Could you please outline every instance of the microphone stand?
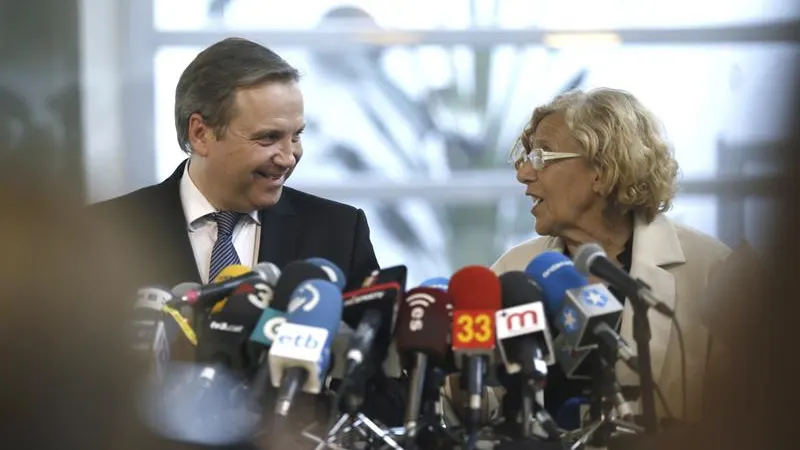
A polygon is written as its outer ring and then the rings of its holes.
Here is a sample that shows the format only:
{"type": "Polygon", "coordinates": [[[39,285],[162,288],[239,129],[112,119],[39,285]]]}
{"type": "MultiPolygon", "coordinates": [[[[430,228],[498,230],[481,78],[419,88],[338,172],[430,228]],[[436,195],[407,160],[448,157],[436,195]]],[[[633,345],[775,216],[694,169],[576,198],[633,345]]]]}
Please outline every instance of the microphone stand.
{"type": "Polygon", "coordinates": [[[320,439],[316,449],[341,447],[350,448],[349,442],[339,446],[337,443],[350,439],[367,443],[369,448],[374,444],[382,442],[381,448],[386,445],[395,450],[403,450],[393,438],[391,430],[387,430],[369,418],[360,411],[364,401],[368,375],[372,372],[371,367],[361,366],[353,372],[339,389],[346,391],[335,394],[338,399],[340,394],[344,397],[337,401],[337,408],[343,411],[328,432],[324,439],[320,439]],[[356,431],[357,435],[352,436],[356,431]]]}
{"type": "Polygon", "coordinates": [[[405,450],[412,450],[416,443],[416,448],[425,449],[431,448],[442,449],[451,449],[459,442],[459,438],[446,419],[445,409],[448,407],[453,408],[449,404],[449,400],[442,394],[441,389],[447,375],[445,371],[435,365],[428,365],[423,386],[421,407],[421,417],[416,430],[404,429],[405,437],[404,446],[405,450]],[[409,439],[416,440],[416,442],[409,442],[409,439]]]}
{"type": "Polygon", "coordinates": [[[656,413],[655,400],[655,383],[653,378],[650,347],[651,331],[648,315],[648,306],[638,295],[630,297],[633,313],[633,336],[637,347],[638,369],[640,378],[641,400],[644,430],[646,434],[657,434],[659,429],[656,413]]]}
{"type": "Polygon", "coordinates": [[[616,351],[601,343],[593,353],[593,362],[594,372],[590,411],[594,421],[577,432],[581,436],[571,445],[571,450],[576,450],[588,444],[594,447],[606,447],[613,433],[620,432],[635,434],[641,431],[641,427],[631,422],[626,421],[627,416],[632,416],[632,413],[619,411],[625,407],[619,384],[615,375],[616,351]]]}

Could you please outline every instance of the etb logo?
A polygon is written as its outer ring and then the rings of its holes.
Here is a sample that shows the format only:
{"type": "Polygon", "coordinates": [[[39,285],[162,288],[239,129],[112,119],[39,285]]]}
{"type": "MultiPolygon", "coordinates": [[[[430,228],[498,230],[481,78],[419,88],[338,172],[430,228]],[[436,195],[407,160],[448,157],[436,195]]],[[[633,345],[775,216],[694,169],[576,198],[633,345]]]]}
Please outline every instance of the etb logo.
{"type": "Polygon", "coordinates": [[[464,349],[482,349],[494,347],[494,342],[495,338],[494,333],[494,311],[489,310],[485,311],[461,311],[457,310],[453,312],[452,343],[453,347],[464,349]]]}
{"type": "Polygon", "coordinates": [[[327,329],[286,322],[281,325],[277,335],[270,350],[270,357],[281,357],[299,360],[316,361],[325,347],[329,333],[327,329]]]}
{"type": "Polygon", "coordinates": [[[432,304],[436,304],[436,299],[431,295],[424,293],[416,293],[405,299],[410,311],[409,331],[419,331],[423,329],[423,319],[425,314],[425,310],[432,304]]]}
{"type": "Polygon", "coordinates": [[[315,349],[320,348],[322,344],[310,334],[302,334],[300,335],[279,335],[276,340],[277,344],[286,345],[301,349],[315,349]]]}
{"type": "Polygon", "coordinates": [[[504,339],[545,330],[546,326],[543,306],[541,301],[498,310],[495,315],[497,334],[497,339],[504,339]]]}

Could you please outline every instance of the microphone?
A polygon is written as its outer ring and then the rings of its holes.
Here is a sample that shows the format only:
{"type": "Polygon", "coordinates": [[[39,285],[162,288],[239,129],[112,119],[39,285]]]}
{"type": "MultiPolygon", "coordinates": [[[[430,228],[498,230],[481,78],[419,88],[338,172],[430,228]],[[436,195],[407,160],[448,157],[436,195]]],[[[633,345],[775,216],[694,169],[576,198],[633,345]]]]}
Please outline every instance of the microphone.
{"type": "Polygon", "coordinates": [[[456,364],[462,371],[462,375],[466,382],[469,395],[469,412],[465,425],[473,433],[479,425],[481,414],[481,402],[488,365],[493,359],[496,345],[495,340],[495,326],[494,322],[495,312],[501,307],[501,286],[498,277],[488,268],[481,266],[467,266],[454,273],[449,282],[448,291],[452,297],[454,307],[452,319],[452,348],[455,355],[456,364]]]}
{"type": "Polygon", "coordinates": [[[306,259],[307,262],[319,267],[325,271],[329,280],[337,286],[342,291],[345,289],[346,279],[342,270],[334,263],[324,258],[316,257],[312,258],[306,259]]]}
{"type": "MultiPolygon", "coordinates": [[[[434,366],[444,367],[447,361],[450,318],[448,305],[452,305],[452,297],[446,292],[432,287],[418,287],[408,292],[404,300],[399,306],[394,335],[397,349],[402,359],[404,367],[413,367],[406,408],[405,427],[407,434],[406,446],[412,446],[416,435],[425,381],[425,375],[430,361],[434,366]]],[[[437,398],[427,399],[436,402],[437,398]]],[[[434,390],[428,388],[428,393],[434,390]]]]}
{"type": "Polygon", "coordinates": [[[260,344],[266,348],[270,347],[276,336],[280,325],[286,321],[286,313],[295,291],[300,285],[309,280],[328,280],[328,273],[320,267],[306,261],[295,261],[286,265],[282,274],[276,283],[272,297],[266,306],[251,335],[250,340],[260,344]]]}
{"type": "Polygon", "coordinates": [[[200,322],[199,335],[195,356],[196,361],[201,364],[200,373],[191,385],[193,394],[189,404],[190,410],[204,412],[218,409],[220,404],[230,405],[233,399],[229,392],[242,381],[254,365],[246,346],[247,338],[261,314],[260,304],[249,299],[257,289],[252,283],[245,282],[240,284],[228,297],[220,310],[215,304],[216,313],[209,312],[200,322]]]}
{"type": "Polygon", "coordinates": [[[654,297],[648,285],[642,281],[631,276],[611,261],[601,246],[595,243],[590,243],[579,246],[574,259],[575,265],[581,273],[594,275],[608,282],[619,289],[628,297],[634,300],[643,302],[648,308],[652,308],[670,318],[674,317],[674,312],[665,304],[654,297]]]}
{"type": "Polygon", "coordinates": [[[270,295],[271,291],[266,283],[258,283],[244,282],[239,285],[228,298],[222,309],[215,313],[210,313],[204,321],[197,347],[197,362],[208,362],[246,372],[254,366],[252,356],[248,354],[245,344],[263,312],[264,306],[264,299],[270,295]]]}
{"type": "Polygon", "coordinates": [[[429,287],[439,289],[445,291],[448,289],[449,279],[445,277],[435,277],[426,280],[421,283],[418,287],[429,287]]]}
{"type": "Polygon", "coordinates": [[[294,291],[303,283],[310,280],[324,280],[328,278],[328,274],[320,267],[306,261],[295,261],[286,265],[283,272],[275,285],[274,291],[271,299],[267,302],[263,312],[249,337],[249,343],[255,348],[254,352],[260,354],[261,363],[258,368],[251,385],[253,396],[258,399],[262,397],[266,388],[271,382],[271,369],[269,365],[268,352],[278,334],[281,325],[286,322],[287,311],[294,291]]]}
{"type": "MultiPolygon", "coordinates": [[[[529,263],[525,271],[546,292],[550,292],[554,297],[546,299],[549,308],[557,313],[556,324],[566,345],[577,350],[589,349],[598,347],[604,351],[597,354],[598,371],[603,372],[601,378],[605,380],[604,386],[608,396],[624,419],[628,420],[632,416],[632,412],[621,394],[621,388],[614,375],[613,365],[618,356],[626,357],[632,355],[620,349],[619,342],[625,343],[615,331],[620,323],[623,308],[621,303],[601,284],[588,284],[588,280],[576,270],[571,261],[560,252],[548,251],[540,254],[529,263]]],[[[635,362],[629,359],[626,363],[638,373],[635,362]]]]}
{"type": "Polygon", "coordinates": [[[521,371],[527,376],[544,377],[547,373],[547,365],[555,364],[552,338],[546,319],[541,290],[522,271],[511,271],[500,276],[503,309],[496,312],[495,317],[499,350],[507,373],[514,374],[521,371]]]}
{"type": "MultiPolygon", "coordinates": [[[[419,287],[428,287],[438,289],[447,292],[449,283],[449,279],[445,277],[435,277],[426,280],[421,283],[419,287]]],[[[452,315],[453,306],[452,303],[448,303],[448,310],[451,317],[452,315]]]]}
{"type": "Polygon", "coordinates": [[[391,329],[393,324],[394,310],[404,290],[406,271],[406,266],[397,266],[374,273],[371,279],[365,280],[365,286],[359,289],[344,293],[344,303],[343,320],[347,325],[355,329],[349,343],[346,358],[345,379],[353,374],[371,352],[375,359],[381,361],[385,358],[391,339],[391,329]]]}
{"type": "Polygon", "coordinates": [[[361,288],[392,282],[398,283],[404,293],[406,287],[407,273],[407,268],[404,264],[398,266],[394,266],[383,269],[375,269],[362,283],[361,288]]]}
{"type": "MultiPolygon", "coordinates": [[[[554,363],[554,354],[551,334],[546,320],[541,291],[522,271],[512,271],[500,275],[503,308],[495,314],[498,346],[507,373],[511,375],[519,373],[521,378],[513,377],[508,380],[509,392],[518,389],[522,395],[522,436],[528,438],[532,437],[532,430],[528,421],[535,414],[534,403],[543,406],[544,400],[543,390],[548,371],[547,366],[554,363]]],[[[550,438],[558,436],[558,427],[546,411],[541,408],[536,417],[550,438]]]]}
{"type": "Polygon", "coordinates": [[[600,345],[618,355],[633,371],[638,372],[637,362],[634,353],[617,332],[624,307],[602,284],[588,284],[588,280],[576,270],[574,264],[560,252],[548,251],[540,254],[529,263],[525,271],[544,291],[547,310],[558,313],[555,322],[557,327],[564,337],[565,343],[578,350],[590,348],[600,345]]]}
{"type": "Polygon", "coordinates": [[[218,302],[226,297],[243,282],[254,281],[260,280],[274,283],[280,276],[280,271],[273,263],[258,263],[252,270],[243,265],[232,265],[225,268],[217,277],[214,282],[193,290],[189,291],[179,298],[174,299],[170,302],[170,306],[178,306],[183,302],[195,306],[208,306],[218,302]]]}
{"type": "Polygon", "coordinates": [[[166,368],[171,356],[171,346],[178,334],[178,325],[173,321],[166,318],[162,308],[172,297],[172,293],[162,288],[153,286],[139,289],[134,304],[133,320],[131,322],[132,341],[131,348],[151,362],[154,374],[157,380],[163,380],[166,368]]]}
{"type": "Polygon", "coordinates": [[[325,377],[330,365],[330,346],[341,319],[342,309],[341,294],[337,286],[329,281],[316,279],[305,282],[298,287],[291,303],[287,320],[279,329],[268,355],[273,386],[280,389],[278,400],[275,410],[276,415],[283,417],[287,415],[298,389],[315,394],[321,391],[325,377]],[[293,299],[303,299],[298,302],[293,299]]]}

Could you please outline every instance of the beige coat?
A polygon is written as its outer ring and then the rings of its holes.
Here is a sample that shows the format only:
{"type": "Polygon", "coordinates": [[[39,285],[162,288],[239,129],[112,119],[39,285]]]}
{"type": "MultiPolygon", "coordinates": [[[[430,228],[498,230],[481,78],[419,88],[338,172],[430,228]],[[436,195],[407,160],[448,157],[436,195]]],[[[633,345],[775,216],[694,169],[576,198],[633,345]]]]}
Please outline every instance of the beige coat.
{"type": "MultiPolygon", "coordinates": [[[[699,420],[702,403],[702,387],[709,352],[710,336],[701,318],[701,311],[710,274],[726,257],[730,251],[724,244],[691,228],[672,221],[664,215],[659,215],[649,225],[640,217],[636,217],[633,234],[632,262],[630,275],[650,285],[655,296],[675,311],[685,341],[688,408],[688,420],[699,420]]],[[[682,407],[679,340],[675,328],[669,319],[652,310],[648,313],[652,334],[650,345],[654,378],[666,398],[672,413],[680,418],[682,407]]],[[[498,275],[511,270],[524,270],[532,258],[544,251],[564,248],[561,239],[552,237],[539,237],[515,246],[499,258],[492,268],[498,275]]],[[[621,336],[635,349],[632,331],[633,313],[630,302],[626,302],[622,318],[621,336]]],[[[621,363],[616,366],[618,379],[622,385],[638,385],[638,376],[621,363]]],[[[663,417],[665,413],[657,398],[658,414],[663,417]]]]}

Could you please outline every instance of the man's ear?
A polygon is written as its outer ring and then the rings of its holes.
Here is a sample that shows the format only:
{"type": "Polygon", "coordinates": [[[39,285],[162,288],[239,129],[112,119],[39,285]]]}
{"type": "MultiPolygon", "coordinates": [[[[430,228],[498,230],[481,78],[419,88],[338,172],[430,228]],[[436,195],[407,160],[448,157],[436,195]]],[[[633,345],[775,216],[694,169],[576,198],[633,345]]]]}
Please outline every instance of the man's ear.
{"type": "Polygon", "coordinates": [[[192,153],[199,155],[204,157],[208,155],[210,142],[215,139],[213,131],[206,124],[199,113],[194,113],[189,117],[188,132],[188,139],[192,149],[192,153]]]}

